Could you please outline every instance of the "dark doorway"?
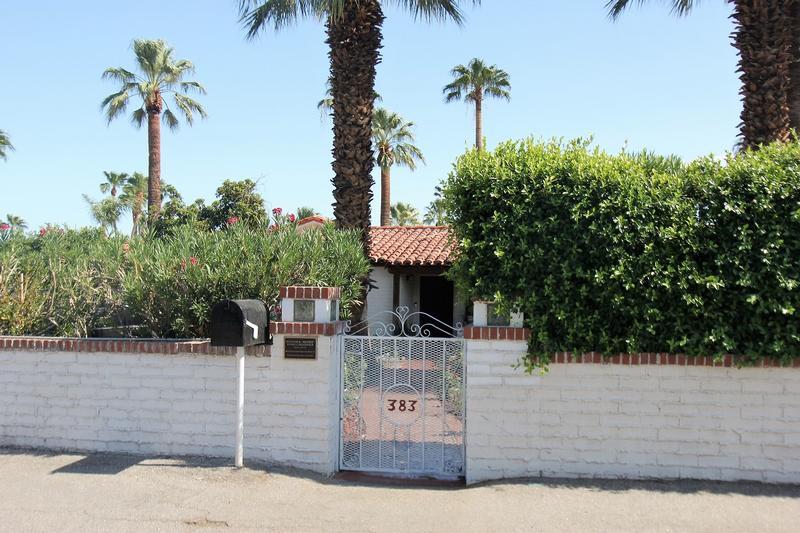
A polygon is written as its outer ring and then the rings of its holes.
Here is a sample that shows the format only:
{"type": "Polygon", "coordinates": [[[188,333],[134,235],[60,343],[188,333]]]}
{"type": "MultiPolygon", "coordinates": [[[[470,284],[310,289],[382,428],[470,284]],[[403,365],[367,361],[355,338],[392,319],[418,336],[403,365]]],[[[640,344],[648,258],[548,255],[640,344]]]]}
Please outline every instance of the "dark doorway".
{"type": "MultiPolygon", "coordinates": [[[[453,282],[441,276],[420,276],[420,311],[429,315],[449,326],[453,324],[454,288],[453,282]]],[[[425,315],[421,315],[420,324],[429,335],[433,337],[452,336],[452,330],[425,315]]]]}

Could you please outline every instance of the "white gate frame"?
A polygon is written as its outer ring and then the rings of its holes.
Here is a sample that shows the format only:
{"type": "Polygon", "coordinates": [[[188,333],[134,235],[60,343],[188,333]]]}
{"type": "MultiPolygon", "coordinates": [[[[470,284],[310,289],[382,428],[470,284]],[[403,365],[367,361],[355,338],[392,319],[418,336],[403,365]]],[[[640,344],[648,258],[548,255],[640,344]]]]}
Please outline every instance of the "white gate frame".
{"type": "MultiPolygon", "coordinates": [[[[459,340],[461,344],[462,369],[461,384],[462,418],[461,444],[462,470],[456,477],[466,477],[467,401],[467,343],[463,336],[463,325],[459,322],[452,326],[427,313],[415,311],[411,313],[407,306],[400,306],[394,311],[383,311],[354,324],[347,320],[338,341],[339,360],[339,413],[337,470],[348,469],[343,463],[344,453],[344,423],[345,397],[344,393],[345,377],[345,343],[347,338],[400,339],[415,339],[448,341],[459,340]],[[422,317],[428,321],[423,325],[417,321],[422,317]],[[376,317],[388,318],[388,321],[376,320],[376,317]],[[430,336],[433,331],[438,336],[430,336]]],[[[393,471],[387,469],[376,472],[393,475],[404,474],[411,476],[433,476],[443,478],[453,477],[444,472],[393,471]]],[[[424,409],[422,416],[424,425],[424,409]]],[[[445,370],[443,366],[443,379],[445,370]]]]}

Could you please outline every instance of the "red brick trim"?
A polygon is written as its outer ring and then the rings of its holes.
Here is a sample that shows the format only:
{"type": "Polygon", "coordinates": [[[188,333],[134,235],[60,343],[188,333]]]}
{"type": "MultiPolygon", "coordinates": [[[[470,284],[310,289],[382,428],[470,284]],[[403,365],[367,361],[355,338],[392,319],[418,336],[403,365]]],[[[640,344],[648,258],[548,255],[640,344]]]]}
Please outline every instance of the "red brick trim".
{"type": "MultiPolygon", "coordinates": [[[[711,356],[688,356],[684,354],[652,353],[619,354],[604,356],[597,352],[592,352],[580,354],[575,354],[567,352],[559,352],[551,356],[551,364],[595,364],[633,366],[638,365],[681,366],[728,367],[738,367],[736,357],[732,355],[725,355],[719,358],[715,358],[711,356]]],[[[761,368],[782,367],[789,367],[800,368],[800,358],[794,359],[792,363],[781,365],[780,361],[773,359],[764,359],[755,366],[761,368]]]]}
{"type": "Polygon", "coordinates": [[[471,340],[528,340],[531,331],[527,328],[489,326],[488,326],[466,326],[464,329],[464,338],[471,340]]]}
{"type": "Polygon", "coordinates": [[[309,299],[313,299],[332,300],[341,298],[341,287],[318,287],[298,286],[280,287],[280,298],[309,299]]]}
{"type": "MultiPolygon", "coordinates": [[[[138,354],[142,353],[163,354],[195,354],[218,355],[233,355],[237,352],[235,347],[219,347],[211,346],[209,339],[183,340],[133,339],[73,338],[43,337],[20,337],[0,336],[0,351],[37,351],[122,353],[138,354]]],[[[245,354],[253,356],[270,356],[270,346],[264,345],[246,347],[245,354]]]]}
{"type": "Polygon", "coordinates": [[[293,334],[310,335],[333,336],[343,332],[344,322],[323,323],[293,322],[270,322],[270,334],[293,334]]]}

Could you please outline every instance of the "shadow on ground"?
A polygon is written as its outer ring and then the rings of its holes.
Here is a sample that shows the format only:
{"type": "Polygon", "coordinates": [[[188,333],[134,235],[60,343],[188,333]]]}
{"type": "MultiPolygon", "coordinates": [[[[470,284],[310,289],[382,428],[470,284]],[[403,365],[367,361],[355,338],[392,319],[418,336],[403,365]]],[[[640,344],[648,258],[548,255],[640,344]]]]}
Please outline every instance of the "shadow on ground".
{"type": "MultiPolygon", "coordinates": [[[[273,474],[305,479],[326,485],[377,487],[401,490],[474,490],[478,488],[487,488],[500,492],[507,490],[512,486],[526,486],[585,489],[604,492],[621,493],[632,491],[690,494],[696,493],[723,494],[800,499],[800,485],[772,484],[753,482],[723,482],[692,480],[628,480],[533,478],[492,481],[466,486],[461,482],[376,476],[345,472],[329,477],[303,470],[283,467],[256,461],[246,461],[247,469],[273,474]]],[[[47,457],[74,456],[75,461],[53,470],[52,474],[117,475],[130,468],[149,468],[153,467],[215,469],[227,469],[235,472],[231,459],[188,456],[176,457],[137,455],[114,453],[95,453],[81,454],[77,452],[21,448],[0,447],[0,459],[5,455],[26,455],[47,457]]]]}

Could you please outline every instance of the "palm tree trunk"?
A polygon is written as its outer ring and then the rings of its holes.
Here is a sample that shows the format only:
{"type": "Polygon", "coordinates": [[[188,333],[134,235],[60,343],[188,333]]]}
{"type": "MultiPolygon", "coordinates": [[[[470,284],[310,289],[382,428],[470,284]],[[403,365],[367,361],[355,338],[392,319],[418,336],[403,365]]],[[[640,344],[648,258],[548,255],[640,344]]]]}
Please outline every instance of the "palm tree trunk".
{"type": "Polygon", "coordinates": [[[740,90],[743,100],[740,129],[740,143],[742,148],[757,148],[761,144],[776,141],[787,141],[790,137],[790,117],[789,106],[790,84],[790,70],[793,56],[792,47],[795,42],[790,27],[786,22],[789,18],[789,9],[793,9],[796,0],[728,0],[734,4],[732,17],[735,23],[734,44],[739,53],[739,70],[742,86],[740,90]]]}
{"type": "Polygon", "coordinates": [[[333,176],[334,214],[337,228],[361,229],[366,252],[368,235],[366,230],[370,226],[374,157],[371,138],[376,66],[380,60],[380,51],[382,38],[381,27],[384,17],[379,0],[347,0],[344,4],[342,16],[335,19],[329,19],[327,25],[327,42],[330,48],[330,82],[333,101],[333,176]]]}
{"type": "MultiPolygon", "coordinates": [[[[381,28],[384,18],[379,0],[345,0],[341,16],[334,19],[329,17],[326,25],[327,37],[326,41],[329,46],[331,96],[333,100],[333,177],[334,215],[337,228],[360,229],[365,257],[369,252],[369,228],[371,221],[371,209],[374,157],[372,146],[372,119],[375,94],[374,90],[376,67],[379,62],[382,37],[381,28]]],[[[353,323],[359,322],[363,313],[369,281],[368,277],[362,281],[362,289],[358,299],[362,303],[350,309],[353,323]]]]}
{"type": "Polygon", "coordinates": [[[482,151],[483,149],[482,119],[482,100],[481,96],[478,96],[475,101],[475,113],[476,111],[475,120],[475,144],[477,151],[482,151]]]}
{"type": "Polygon", "coordinates": [[[160,144],[160,114],[161,110],[160,105],[148,106],[147,112],[148,116],[148,141],[149,157],[148,180],[148,213],[150,221],[155,221],[159,216],[161,204],[160,175],[161,171],[160,144]]]}
{"type": "Polygon", "coordinates": [[[790,111],[790,124],[797,134],[800,134],[800,2],[795,1],[790,8],[788,23],[794,39],[791,47],[790,88],[789,105],[790,111]]]}
{"type": "Polygon", "coordinates": [[[387,226],[391,225],[391,212],[390,189],[391,185],[390,178],[390,167],[381,167],[381,199],[380,222],[380,226],[387,226]]]}

